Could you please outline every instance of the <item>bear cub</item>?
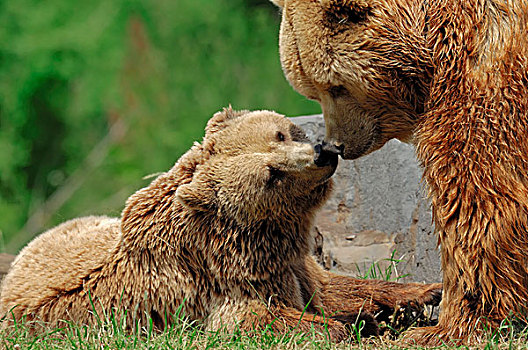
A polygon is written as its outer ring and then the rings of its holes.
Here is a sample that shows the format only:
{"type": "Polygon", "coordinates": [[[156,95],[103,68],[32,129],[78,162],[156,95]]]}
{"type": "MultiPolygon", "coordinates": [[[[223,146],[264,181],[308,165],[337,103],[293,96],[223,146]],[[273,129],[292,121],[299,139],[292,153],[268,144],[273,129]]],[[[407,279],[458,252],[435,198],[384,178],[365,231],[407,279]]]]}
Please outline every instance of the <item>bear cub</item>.
{"type": "Polygon", "coordinates": [[[170,323],[182,304],[186,315],[212,330],[222,327],[233,330],[235,326],[248,331],[269,325],[274,331],[283,332],[293,328],[303,331],[327,329],[333,340],[344,340],[348,335],[345,325],[361,319],[367,320],[364,334],[377,334],[376,322],[390,314],[396,308],[409,305],[439,304],[441,284],[399,283],[357,279],[331,273],[322,269],[311,256],[311,227],[315,212],[328,197],[332,187],[331,177],[337,165],[337,156],[315,152],[301,129],[283,116],[267,111],[234,111],[229,108],[218,113],[208,122],[202,143],[197,143],[168,171],[128,198],[120,219],[94,216],[75,219],[53,228],[36,238],[20,252],[3,282],[0,293],[0,313],[7,316],[4,326],[25,315],[27,321],[38,320],[55,327],[65,320],[86,324],[96,324],[96,316],[127,311],[126,324],[132,331],[147,326],[150,318],[160,331],[170,323]]]}

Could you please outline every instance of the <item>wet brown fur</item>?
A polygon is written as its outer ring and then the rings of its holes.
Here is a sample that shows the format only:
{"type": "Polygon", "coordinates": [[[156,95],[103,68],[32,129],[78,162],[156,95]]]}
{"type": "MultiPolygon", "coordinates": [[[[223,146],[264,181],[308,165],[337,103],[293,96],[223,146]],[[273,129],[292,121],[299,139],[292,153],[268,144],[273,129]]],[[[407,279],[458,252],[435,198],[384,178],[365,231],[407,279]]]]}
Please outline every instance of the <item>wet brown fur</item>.
{"type": "Polygon", "coordinates": [[[278,332],[290,329],[323,331],[326,323],[332,339],[341,340],[349,335],[344,325],[365,318],[373,333],[378,332],[373,315],[400,306],[439,302],[441,285],[404,284],[353,279],[324,271],[310,255],[310,228],[315,210],[326,200],[333,184],[329,178],[336,166],[316,167],[313,162],[314,154],[302,130],[284,117],[272,112],[235,112],[228,109],[218,113],[209,121],[203,142],[195,145],[168,171],[130,197],[120,218],[86,217],[69,221],[39,236],[21,251],[4,281],[0,293],[0,312],[18,320],[25,314],[28,321],[38,320],[59,326],[62,319],[91,324],[96,322],[92,308],[100,315],[128,310],[128,328],[146,327],[150,317],[158,329],[164,329],[183,302],[188,316],[205,324],[208,329],[233,328],[238,320],[241,328],[248,331],[269,324],[278,332]]]}
{"type": "Polygon", "coordinates": [[[469,343],[479,341],[484,328],[493,329],[512,314],[526,321],[528,302],[528,108],[528,2],[520,0],[286,0],[277,4],[283,7],[280,42],[281,58],[285,74],[295,89],[322,104],[327,126],[327,141],[344,145],[344,158],[352,159],[376,150],[391,138],[414,141],[428,187],[442,256],[444,291],[438,326],[413,331],[407,335],[419,343],[433,345],[450,340],[469,343]]]}

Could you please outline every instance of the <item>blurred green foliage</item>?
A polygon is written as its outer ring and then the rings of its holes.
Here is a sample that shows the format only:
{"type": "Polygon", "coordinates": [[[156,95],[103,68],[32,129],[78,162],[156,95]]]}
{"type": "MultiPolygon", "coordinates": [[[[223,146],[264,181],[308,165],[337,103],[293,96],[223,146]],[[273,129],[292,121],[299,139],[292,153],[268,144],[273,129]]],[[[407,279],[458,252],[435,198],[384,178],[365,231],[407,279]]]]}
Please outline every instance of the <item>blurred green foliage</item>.
{"type": "Polygon", "coordinates": [[[77,0],[18,0],[0,2],[0,147],[0,229],[4,251],[15,252],[35,234],[70,218],[92,214],[118,215],[129,195],[149,182],[145,175],[167,170],[195,141],[202,138],[204,125],[214,112],[231,103],[235,109],[273,109],[289,115],[319,113],[319,106],[295,93],[284,79],[278,58],[279,13],[267,0],[77,0]]]}

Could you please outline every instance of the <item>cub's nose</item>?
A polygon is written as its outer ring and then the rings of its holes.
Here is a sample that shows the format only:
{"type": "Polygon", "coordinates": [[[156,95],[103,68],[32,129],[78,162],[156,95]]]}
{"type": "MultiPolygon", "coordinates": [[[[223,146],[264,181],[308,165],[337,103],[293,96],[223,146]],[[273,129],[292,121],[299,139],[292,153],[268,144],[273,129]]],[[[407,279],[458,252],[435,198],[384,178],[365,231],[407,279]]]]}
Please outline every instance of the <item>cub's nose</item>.
{"type": "Polygon", "coordinates": [[[323,141],[322,143],[314,146],[314,162],[318,167],[331,166],[337,166],[338,159],[338,155],[341,155],[343,151],[343,145],[337,146],[333,144],[329,144],[323,141]]]}

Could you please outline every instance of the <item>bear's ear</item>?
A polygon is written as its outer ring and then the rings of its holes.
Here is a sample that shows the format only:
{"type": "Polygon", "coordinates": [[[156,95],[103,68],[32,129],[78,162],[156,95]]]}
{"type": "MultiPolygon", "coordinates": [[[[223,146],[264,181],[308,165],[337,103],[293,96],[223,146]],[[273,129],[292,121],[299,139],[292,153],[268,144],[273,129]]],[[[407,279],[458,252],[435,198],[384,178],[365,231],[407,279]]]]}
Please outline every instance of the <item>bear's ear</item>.
{"type": "Polygon", "coordinates": [[[319,0],[322,6],[332,18],[340,22],[346,23],[347,22],[357,23],[365,19],[368,13],[371,9],[368,0],[319,0]]]}
{"type": "Polygon", "coordinates": [[[214,193],[213,189],[208,186],[205,182],[195,179],[189,183],[181,185],[178,188],[175,195],[176,196],[176,200],[189,209],[199,211],[209,211],[213,208],[214,204],[214,193]]]}
{"type": "Polygon", "coordinates": [[[284,1],[286,0],[269,0],[281,9],[284,7],[284,1]]]}
{"type": "Polygon", "coordinates": [[[246,110],[238,111],[234,111],[230,105],[229,107],[225,108],[221,111],[215,113],[213,117],[209,120],[205,129],[207,135],[218,131],[226,127],[229,121],[235,119],[244,115],[249,112],[246,110]]]}

